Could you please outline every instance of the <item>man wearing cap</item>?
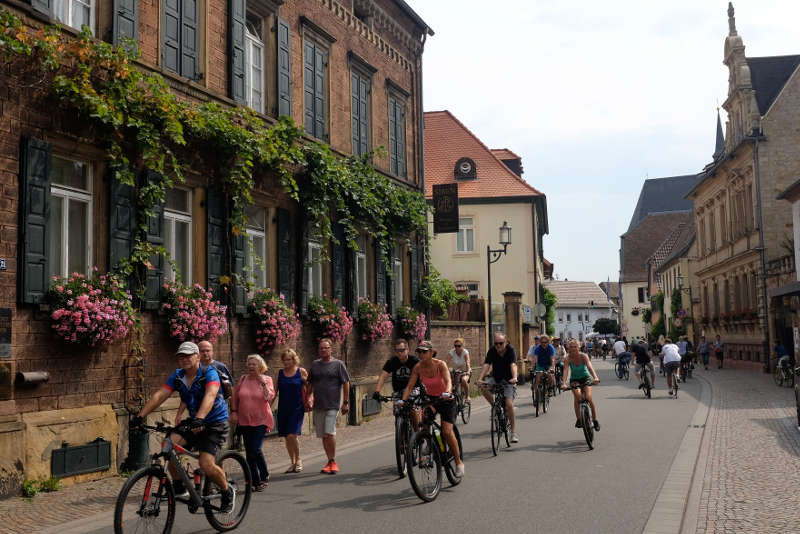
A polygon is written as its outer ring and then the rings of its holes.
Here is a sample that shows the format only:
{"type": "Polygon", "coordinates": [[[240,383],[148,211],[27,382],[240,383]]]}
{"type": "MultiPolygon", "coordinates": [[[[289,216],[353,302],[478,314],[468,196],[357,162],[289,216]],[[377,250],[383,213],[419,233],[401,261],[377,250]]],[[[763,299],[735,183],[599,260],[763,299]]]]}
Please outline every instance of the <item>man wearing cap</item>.
{"type": "MultiPolygon", "coordinates": [[[[220,391],[224,399],[227,400],[232,396],[233,388],[233,379],[231,373],[225,364],[213,358],[213,344],[205,339],[197,344],[200,356],[200,362],[203,367],[213,367],[218,373],[220,380],[220,391]]],[[[186,407],[182,401],[177,411],[175,421],[175,427],[183,420],[183,413],[186,407]]]]}
{"type": "Polygon", "coordinates": [[[507,413],[511,428],[511,437],[510,442],[515,443],[519,441],[515,429],[515,415],[513,401],[515,394],[515,385],[517,381],[517,358],[514,348],[508,344],[505,334],[499,332],[494,334],[494,343],[487,353],[478,382],[485,397],[491,405],[494,401],[490,390],[487,386],[498,384],[503,384],[507,413]]]}
{"type": "MultiPolygon", "coordinates": [[[[175,370],[162,387],[154,393],[139,413],[131,422],[131,427],[136,428],[142,425],[145,417],[162,404],[177,390],[190,415],[170,436],[174,443],[186,447],[199,449],[199,464],[210,480],[223,490],[220,506],[223,512],[231,511],[234,498],[234,489],[228,486],[225,474],[215,463],[215,456],[226,440],[229,429],[227,408],[220,391],[220,376],[214,367],[201,365],[198,345],[192,342],[184,342],[180,346],[176,354],[180,368],[175,370]]],[[[172,477],[175,495],[179,497],[187,494],[177,470],[169,463],[168,468],[172,477]]]]}

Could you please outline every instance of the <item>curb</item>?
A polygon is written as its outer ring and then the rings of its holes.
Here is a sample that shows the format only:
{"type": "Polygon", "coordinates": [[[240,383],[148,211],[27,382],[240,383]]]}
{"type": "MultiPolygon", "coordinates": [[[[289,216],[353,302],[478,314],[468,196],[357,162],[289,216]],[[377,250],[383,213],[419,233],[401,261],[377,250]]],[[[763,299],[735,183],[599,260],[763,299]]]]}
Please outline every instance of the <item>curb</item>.
{"type": "Polygon", "coordinates": [[[702,483],[702,475],[698,476],[705,470],[706,455],[701,456],[701,450],[709,443],[705,431],[711,408],[712,396],[712,387],[710,382],[703,377],[695,376],[703,385],[697,408],[691,420],[666,477],[659,492],[642,534],[679,534],[683,532],[693,532],[696,525],[697,511],[702,483]]]}

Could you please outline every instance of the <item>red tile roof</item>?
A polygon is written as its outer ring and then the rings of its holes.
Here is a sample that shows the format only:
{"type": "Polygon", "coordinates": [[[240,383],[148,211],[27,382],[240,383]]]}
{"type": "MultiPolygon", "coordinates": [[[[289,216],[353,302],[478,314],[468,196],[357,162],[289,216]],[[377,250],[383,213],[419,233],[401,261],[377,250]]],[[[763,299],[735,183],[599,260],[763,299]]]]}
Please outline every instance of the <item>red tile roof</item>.
{"type": "Polygon", "coordinates": [[[454,168],[457,161],[463,157],[468,157],[475,162],[477,173],[477,180],[459,180],[459,198],[525,197],[544,196],[541,192],[531,186],[513,172],[482,142],[465,126],[449,112],[445,111],[425,112],[425,175],[426,197],[432,197],[432,186],[436,184],[455,183],[454,168]]]}
{"type": "Polygon", "coordinates": [[[501,149],[491,149],[492,154],[494,154],[497,158],[501,160],[510,159],[522,159],[512,151],[506,148],[501,149]]]}

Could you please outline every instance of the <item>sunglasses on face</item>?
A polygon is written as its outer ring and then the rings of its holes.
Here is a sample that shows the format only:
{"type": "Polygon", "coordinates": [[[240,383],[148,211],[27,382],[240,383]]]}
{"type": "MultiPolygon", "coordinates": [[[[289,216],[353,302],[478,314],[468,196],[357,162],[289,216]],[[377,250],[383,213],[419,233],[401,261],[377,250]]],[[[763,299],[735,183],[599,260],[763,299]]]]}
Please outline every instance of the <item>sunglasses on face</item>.
{"type": "Polygon", "coordinates": [[[458,344],[453,346],[456,348],[460,348],[463,346],[459,344],[458,344]]]}
{"type": "Polygon", "coordinates": [[[505,342],[494,342],[494,345],[497,346],[501,346],[505,345],[505,342]]]}
{"type": "Polygon", "coordinates": [[[405,352],[409,349],[405,348],[396,348],[395,351],[398,352],[405,352]]]}

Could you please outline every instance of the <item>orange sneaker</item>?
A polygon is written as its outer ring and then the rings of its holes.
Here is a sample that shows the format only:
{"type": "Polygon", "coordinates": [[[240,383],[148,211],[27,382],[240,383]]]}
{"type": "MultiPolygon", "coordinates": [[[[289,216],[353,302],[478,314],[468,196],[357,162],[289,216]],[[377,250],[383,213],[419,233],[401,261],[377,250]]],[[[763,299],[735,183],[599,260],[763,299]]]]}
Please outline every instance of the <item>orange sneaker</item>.
{"type": "Polygon", "coordinates": [[[333,474],[332,470],[332,466],[335,463],[329,460],[327,464],[322,468],[320,472],[323,474],[333,474]]]}
{"type": "Polygon", "coordinates": [[[337,474],[339,470],[338,465],[335,461],[330,461],[329,466],[330,468],[328,472],[330,474],[337,474]]]}

